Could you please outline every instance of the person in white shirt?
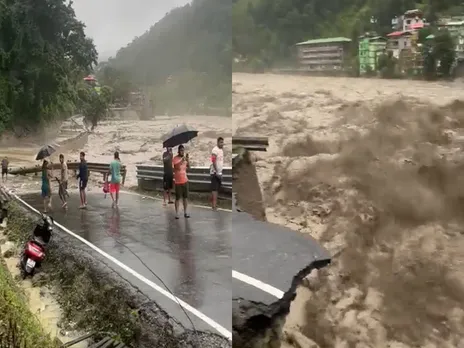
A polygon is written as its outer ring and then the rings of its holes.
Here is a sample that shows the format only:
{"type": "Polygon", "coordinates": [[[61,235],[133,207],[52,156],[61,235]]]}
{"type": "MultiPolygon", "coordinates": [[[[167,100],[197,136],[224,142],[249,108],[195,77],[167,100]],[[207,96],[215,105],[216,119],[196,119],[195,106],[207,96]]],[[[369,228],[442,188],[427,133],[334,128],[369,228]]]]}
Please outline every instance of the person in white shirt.
{"type": "Polygon", "coordinates": [[[217,145],[213,148],[212,153],[211,160],[212,162],[210,170],[211,178],[212,202],[212,209],[217,211],[217,204],[218,192],[221,186],[222,182],[222,174],[224,162],[224,156],[223,152],[224,140],[221,136],[217,140],[217,145]]]}

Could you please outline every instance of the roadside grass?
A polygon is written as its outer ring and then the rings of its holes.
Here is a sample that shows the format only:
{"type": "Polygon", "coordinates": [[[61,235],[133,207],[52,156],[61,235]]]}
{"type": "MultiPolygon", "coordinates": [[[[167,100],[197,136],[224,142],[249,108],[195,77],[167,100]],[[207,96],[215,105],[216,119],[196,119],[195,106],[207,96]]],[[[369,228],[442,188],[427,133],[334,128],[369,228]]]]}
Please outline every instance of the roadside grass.
{"type": "Polygon", "coordinates": [[[8,270],[2,257],[0,263],[0,348],[58,348],[61,344],[51,339],[44,331],[37,317],[31,313],[28,307],[27,300],[25,296],[15,282],[8,270]]]}

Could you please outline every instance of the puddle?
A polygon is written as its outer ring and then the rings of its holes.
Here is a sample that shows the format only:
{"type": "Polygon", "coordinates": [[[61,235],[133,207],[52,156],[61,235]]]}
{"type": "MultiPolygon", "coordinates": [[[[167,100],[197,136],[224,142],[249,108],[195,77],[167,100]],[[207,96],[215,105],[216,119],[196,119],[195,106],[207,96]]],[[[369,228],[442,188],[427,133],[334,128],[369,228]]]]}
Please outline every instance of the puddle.
{"type": "MultiPolygon", "coordinates": [[[[53,339],[56,338],[63,343],[66,343],[83,335],[81,334],[67,332],[63,335],[63,330],[59,328],[58,324],[59,324],[62,312],[60,307],[49,289],[42,287],[34,287],[30,278],[19,282],[18,285],[22,288],[28,299],[30,311],[37,316],[45,332],[49,334],[53,339]]],[[[10,273],[14,278],[20,275],[20,271],[18,267],[19,258],[16,256],[8,258],[4,258],[4,260],[10,273]]],[[[6,242],[3,240],[4,234],[0,230],[0,238],[2,241],[0,248],[1,256],[7,250],[11,248],[9,244],[11,242],[6,242]]],[[[90,343],[85,341],[71,346],[74,348],[88,348],[90,343]]]]}

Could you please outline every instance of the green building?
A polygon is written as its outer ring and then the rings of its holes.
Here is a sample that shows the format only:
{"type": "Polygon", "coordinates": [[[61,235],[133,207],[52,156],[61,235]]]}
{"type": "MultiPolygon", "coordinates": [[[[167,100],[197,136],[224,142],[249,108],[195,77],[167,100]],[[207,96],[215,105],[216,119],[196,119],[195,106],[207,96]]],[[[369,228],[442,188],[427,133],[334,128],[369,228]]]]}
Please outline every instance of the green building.
{"type": "Polygon", "coordinates": [[[379,36],[363,36],[359,38],[359,47],[358,51],[359,59],[359,70],[361,75],[363,75],[370,71],[375,72],[377,68],[378,57],[385,51],[387,39],[379,36]]]}

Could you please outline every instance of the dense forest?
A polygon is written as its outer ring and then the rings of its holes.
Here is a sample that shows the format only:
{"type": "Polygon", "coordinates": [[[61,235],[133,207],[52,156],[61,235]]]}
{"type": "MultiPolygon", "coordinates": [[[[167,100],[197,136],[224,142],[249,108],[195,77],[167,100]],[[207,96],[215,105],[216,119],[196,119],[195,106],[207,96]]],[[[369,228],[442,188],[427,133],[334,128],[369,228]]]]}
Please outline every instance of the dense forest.
{"type": "Polygon", "coordinates": [[[141,36],[136,38],[126,47],[119,50],[115,56],[105,63],[98,76],[101,81],[119,90],[118,94],[122,93],[122,88],[139,88],[149,95],[157,112],[204,112],[210,109],[229,110],[231,103],[231,64],[232,54],[231,35],[231,14],[232,5],[230,0],[192,0],[194,2],[173,10],[141,36]],[[117,82],[119,86],[113,86],[117,82]]]}
{"type": "Polygon", "coordinates": [[[427,20],[432,23],[436,20],[439,15],[464,14],[464,8],[461,0],[313,0],[309,1],[301,0],[235,0],[233,6],[233,37],[232,41],[234,56],[246,62],[259,61],[269,65],[287,62],[291,57],[294,44],[303,41],[315,38],[328,37],[347,37],[353,39],[368,31],[375,31],[380,35],[384,35],[391,31],[391,20],[408,10],[417,8],[423,11],[427,20]]]}
{"type": "Polygon", "coordinates": [[[97,52],[92,41],[85,36],[83,23],[77,20],[71,3],[63,0],[36,0],[32,1],[16,0],[0,0],[0,133],[6,130],[14,130],[17,135],[23,135],[29,131],[36,130],[42,125],[61,117],[65,117],[74,112],[79,101],[78,93],[79,83],[84,75],[90,71],[97,60],[97,52]]]}

